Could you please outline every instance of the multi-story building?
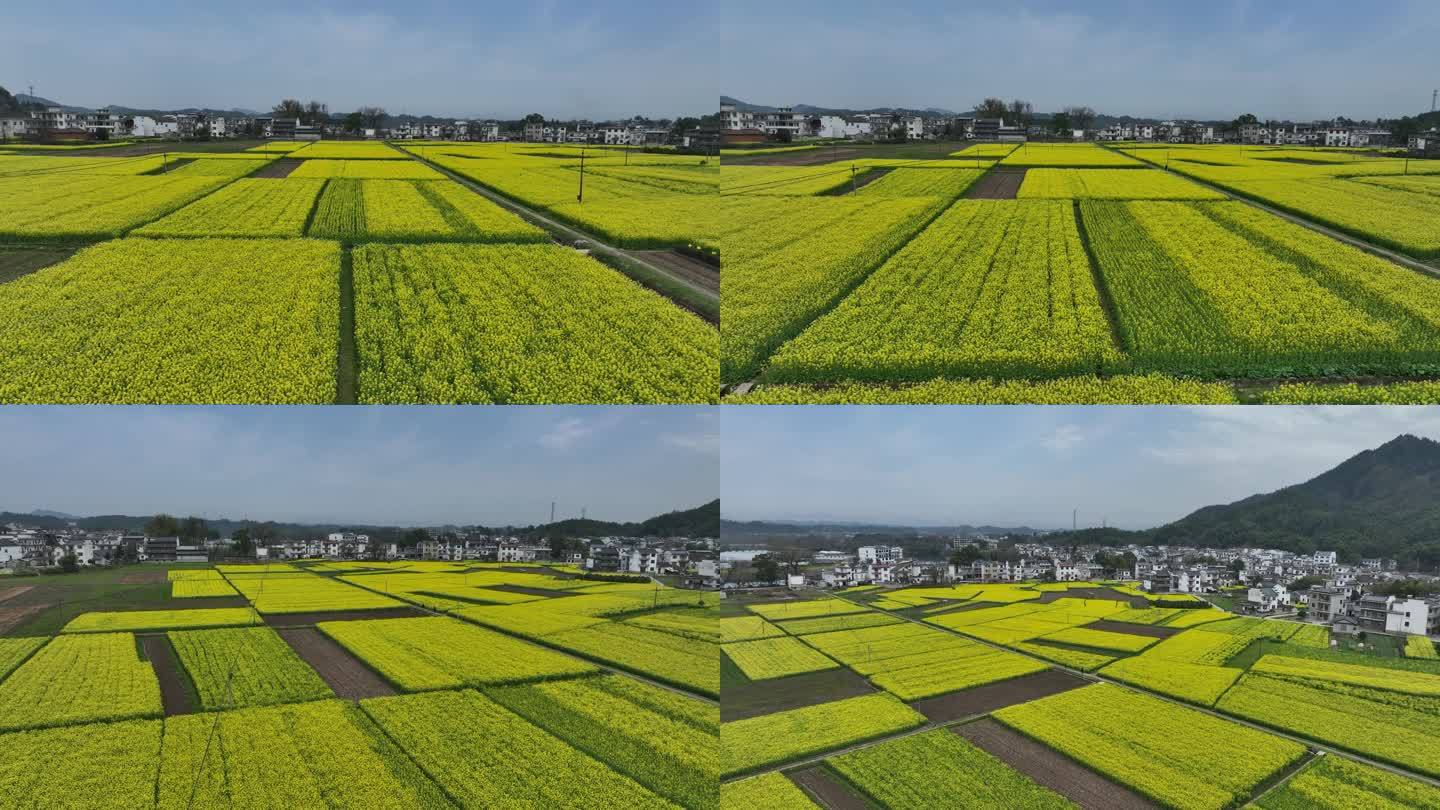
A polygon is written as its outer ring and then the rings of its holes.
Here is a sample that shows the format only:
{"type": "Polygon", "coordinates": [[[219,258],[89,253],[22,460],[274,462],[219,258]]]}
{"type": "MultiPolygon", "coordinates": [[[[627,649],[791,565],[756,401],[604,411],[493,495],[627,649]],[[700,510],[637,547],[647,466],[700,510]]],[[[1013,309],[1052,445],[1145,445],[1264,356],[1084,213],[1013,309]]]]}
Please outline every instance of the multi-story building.
{"type": "Polygon", "coordinates": [[[1349,591],[1343,588],[1331,586],[1312,586],[1307,593],[1308,618],[1312,621],[1322,623],[1330,623],[1347,614],[1350,606],[1349,591]]]}
{"type": "Polygon", "coordinates": [[[1388,632],[1418,635],[1440,635],[1440,596],[1431,596],[1426,598],[1395,598],[1390,604],[1384,629],[1388,632]]]}
{"type": "Polygon", "coordinates": [[[903,547],[897,546],[862,546],[857,549],[857,558],[859,563],[895,563],[903,558],[903,547]]]}
{"type": "Polygon", "coordinates": [[[1352,614],[1364,630],[1385,631],[1389,619],[1390,607],[1394,600],[1393,596],[1374,594],[1364,594],[1352,604],[1352,614]]]}

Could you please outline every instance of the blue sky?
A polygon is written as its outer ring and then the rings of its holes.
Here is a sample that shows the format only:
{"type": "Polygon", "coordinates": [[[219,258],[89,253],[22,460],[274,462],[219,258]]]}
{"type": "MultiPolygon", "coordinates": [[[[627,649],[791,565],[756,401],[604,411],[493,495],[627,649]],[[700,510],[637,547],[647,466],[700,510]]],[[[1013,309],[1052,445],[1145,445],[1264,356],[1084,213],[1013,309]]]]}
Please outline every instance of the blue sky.
{"type": "Polygon", "coordinates": [[[7,4],[0,30],[0,84],[15,92],[33,81],[40,96],[87,107],[114,104],[151,108],[202,106],[266,109],[284,97],[319,98],[338,111],[375,103],[394,113],[517,118],[531,111],[554,117],[676,116],[714,112],[719,90],[706,79],[706,35],[685,5],[647,1],[618,4],[561,2],[493,3],[428,0],[297,3],[252,0],[236,5],[159,0],[126,4],[79,0],[62,4],[19,2],[7,4]]]}
{"type": "Polygon", "coordinates": [[[737,57],[723,77],[724,93],[756,104],[808,104],[839,107],[904,106],[966,110],[989,94],[1028,99],[1042,112],[1082,103],[1105,113],[1143,116],[1228,119],[1248,111],[1259,116],[1296,119],[1411,115],[1429,109],[1431,90],[1440,85],[1435,43],[1440,27],[1440,3],[1428,0],[1367,4],[1329,0],[1211,0],[1206,2],[1097,0],[1085,3],[1027,0],[1002,3],[913,2],[879,3],[839,0],[758,3],[747,0],[728,7],[714,44],[737,57]]]}
{"type": "Polygon", "coordinates": [[[467,523],[528,525],[548,520],[551,499],[557,501],[557,517],[578,516],[585,506],[591,518],[638,521],[669,510],[694,507],[718,497],[718,414],[710,407],[221,407],[0,407],[0,510],[46,509],[76,514],[148,514],[159,511],[215,517],[417,525],[467,523]]]}
{"type": "Polygon", "coordinates": [[[947,407],[729,407],[722,409],[722,510],[729,519],[823,519],[932,524],[991,524],[1065,529],[1077,507],[1080,524],[1144,528],[1169,522],[1205,505],[1229,502],[1307,480],[1359,452],[1406,432],[1440,440],[1440,409],[1412,407],[1164,407],[953,406],[947,407]]]}

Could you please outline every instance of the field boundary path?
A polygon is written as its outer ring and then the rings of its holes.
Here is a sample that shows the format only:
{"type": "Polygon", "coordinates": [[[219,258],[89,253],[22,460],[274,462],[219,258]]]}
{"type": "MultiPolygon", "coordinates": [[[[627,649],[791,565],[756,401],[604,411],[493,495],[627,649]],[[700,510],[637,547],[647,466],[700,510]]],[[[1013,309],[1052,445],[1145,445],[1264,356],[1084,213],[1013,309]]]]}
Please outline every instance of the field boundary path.
{"type": "Polygon", "coordinates": [[[167,717],[194,713],[199,709],[192,703],[190,690],[185,685],[182,674],[177,666],[174,652],[168,636],[164,634],[149,634],[140,637],[142,646],[159,682],[164,714],[167,717]]]}
{"type": "Polygon", "coordinates": [[[6,589],[0,592],[0,603],[19,596],[33,589],[35,586],[27,585],[22,586],[14,586],[6,589]]]}
{"type": "Polygon", "coordinates": [[[684,288],[697,302],[678,300],[662,288],[646,285],[699,315],[718,324],[719,296],[719,270],[715,271],[714,288],[699,284],[682,274],[656,264],[643,256],[650,251],[631,251],[608,244],[591,234],[566,224],[514,201],[450,170],[417,155],[412,155],[412,159],[418,160],[508,211],[564,240],[571,245],[580,241],[588,243],[590,251],[620,263],[629,263],[641,267],[642,274],[657,277],[684,288]]]}
{"type": "Polygon", "coordinates": [[[366,698],[396,695],[398,691],[388,682],[339,644],[312,627],[290,627],[276,630],[282,638],[329,685],[336,696],[353,702],[366,698]]]}
{"type": "Polygon", "coordinates": [[[1291,222],[1350,245],[1371,254],[1430,276],[1440,277],[1440,267],[1375,244],[1295,214],[1291,213],[1209,182],[1186,175],[1144,159],[1149,166],[1197,184],[1224,195],[1229,200],[1241,202],[1291,222]]]}
{"type": "Polygon", "coordinates": [[[424,611],[411,607],[398,607],[369,610],[330,611],[317,611],[301,613],[279,613],[263,614],[264,623],[272,627],[302,627],[313,626],[321,622],[405,618],[415,618],[427,615],[424,611]]]}
{"type": "MultiPolygon", "coordinates": [[[[1358,762],[1435,787],[1440,789],[1440,779],[1346,750],[1339,747],[1251,721],[1210,708],[1180,700],[1168,695],[1109,678],[1097,673],[1088,673],[1059,664],[1021,650],[1006,647],[898,613],[890,613],[905,621],[948,633],[961,639],[1032,659],[1048,666],[1094,683],[1107,683],[1131,691],[1159,699],[1176,706],[1191,709],[1293,742],[1314,750],[1358,762]]],[[[855,745],[845,751],[865,747],[908,735],[912,731],[855,745]]],[[[842,594],[816,591],[824,596],[849,602],[864,607],[868,607],[863,603],[842,594]]],[[[765,770],[778,770],[792,765],[778,765],[765,770]]],[[[831,752],[815,758],[822,759],[840,752],[831,752]]]]}

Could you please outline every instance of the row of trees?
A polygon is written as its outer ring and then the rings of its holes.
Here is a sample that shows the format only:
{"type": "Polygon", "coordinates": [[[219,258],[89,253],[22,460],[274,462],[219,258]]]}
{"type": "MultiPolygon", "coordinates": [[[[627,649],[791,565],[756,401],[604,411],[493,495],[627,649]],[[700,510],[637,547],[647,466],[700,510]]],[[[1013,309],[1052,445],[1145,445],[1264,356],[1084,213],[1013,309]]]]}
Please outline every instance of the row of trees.
{"type": "MultiPolygon", "coordinates": [[[[988,97],[972,108],[977,118],[1002,118],[1027,128],[1035,122],[1034,104],[1021,99],[1014,99],[1008,102],[998,97],[988,97]]],[[[1066,133],[1075,129],[1088,130],[1097,117],[1096,111],[1088,106],[1069,106],[1051,115],[1049,119],[1049,129],[1056,134],[1066,133]]]]}

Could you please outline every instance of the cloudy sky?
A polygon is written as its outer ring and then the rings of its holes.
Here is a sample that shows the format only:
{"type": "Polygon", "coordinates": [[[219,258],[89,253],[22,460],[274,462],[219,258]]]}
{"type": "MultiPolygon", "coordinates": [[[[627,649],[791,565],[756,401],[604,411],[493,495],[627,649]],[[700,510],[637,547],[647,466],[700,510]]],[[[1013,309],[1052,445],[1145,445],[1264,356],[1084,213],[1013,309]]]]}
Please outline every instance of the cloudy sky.
{"type": "Polygon", "coordinates": [[[355,0],[297,3],[290,0],[247,0],[239,5],[161,0],[122,4],[90,0],[61,3],[7,2],[0,25],[0,85],[16,93],[33,81],[39,96],[78,106],[120,105],[167,109],[197,106],[267,110],[284,97],[325,100],[333,111],[348,111],[362,105],[381,105],[392,113],[517,118],[531,112],[562,118],[696,115],[716,111],[719,89],[705,78],[712,71],[710,35],[687,5],[645,0],[620,4],[571,2],[479,3],[456,0],[355,0]]]}
{"type": "Polygon", "coordinates": [[[714,500],[718,485],[718,415],[709,407],[620,407],[144,408],[106,407],[0,407],[0,510],[25,512],[44,509],[76,514],[148,514],[161,511],[215,517],[406,525],[462,524],[527,525],[548,520],[551,499],[557,501],[557,517],[579,516],[582,506],[595,519],[636,520],[714,500]]]}
{"type": "Polygon", "coordinates": [[[1382,407],[1022,407],[998,407],[777,408],[731,407],[722,409],[722,509],[728,519],[822,519],[929,524],[987,524],[1067,529],[1074,508],[1079,508],[1079,524],[1145,528],[1175,520],[1202,506],[1232,501],[1306,480],[1405,432],[1440,440],[1440,408],[1382,407]]]}
{"type": "Polygon", "coordinates": [[[969,3],[940,0],[881,4],[866,0],[792,0],[783,4],[742,0],[724,4],[725,17],[712,39],[716,52],[731,55],[723,75],[724,94],[760,105],[807,104],[838,107],[910,106],[967,110],[988,95],[1028,99],[1042,113],[1081,103],[1108,114],[1169,118],[1231,119],[1248,110],[1259,116],[1305,120],[1345,115],[1354,118],[1409,116],[1429,109],[1432,89],[1440,85],[1435,52],[1440,23],[1440,2],[1421,0],[1368,4],[1330,0],[1091,0],[1082,3],[1051,0],[969,3]]]}

